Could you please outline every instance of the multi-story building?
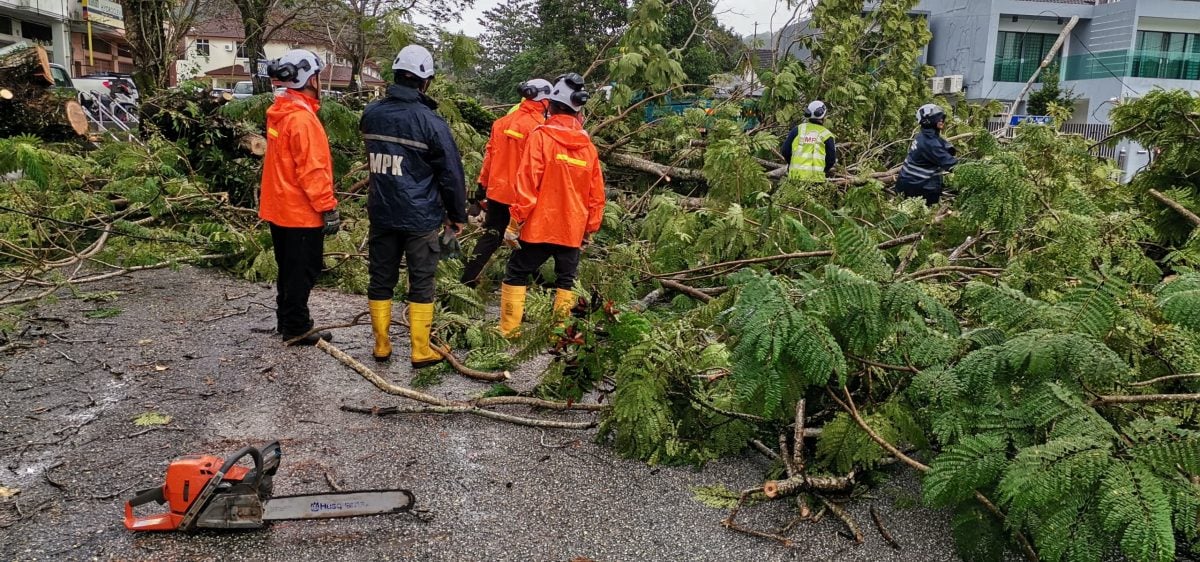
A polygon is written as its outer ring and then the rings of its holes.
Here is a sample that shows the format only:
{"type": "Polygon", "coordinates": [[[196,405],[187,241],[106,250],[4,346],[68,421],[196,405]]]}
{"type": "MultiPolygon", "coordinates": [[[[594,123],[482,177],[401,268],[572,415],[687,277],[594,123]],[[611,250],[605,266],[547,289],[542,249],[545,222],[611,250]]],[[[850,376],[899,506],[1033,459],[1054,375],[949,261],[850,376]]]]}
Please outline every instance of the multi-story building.
{"type": "MultiPolygon", "coordinates": [[[[245,33],[239,18],[218,18],[195,24],[185,39],[184,57],[176,63],[176,75],[178,81],[193,79],[203,80],[215,88],[229,88],[238,82],[251,80],[256,62],[246,52],[243,41],[245,33]]],[[[332,48],[316,34],[289,28],[278,29],[264,46],[266,59],[277,58],[290,49],[303,48],[312,51],[326,61],[326,68],[322,73],[323,87],[331,89],[347,88],[350,78],[350,66],[333,52],[332,48]]],[[[361,80],[365,88],[378,88],[385,85],[376,66],[369,64],[362,71],[361,80]]]]}
{"type": "MultiPolygon", "coordinates": [[[[970,100],[998,100],[1011,106],[1073,16],[1080,18],[1064,41],[1055,61],[1061,87],[1077,96],[1071,120],[1058,126],[1099,140],[1109,133],[1109,112],[1115,104],[1142,96],[1156,87],[1200,91],[1200,0],[920,0],[911,15],[926,19],[933,38],[923,51],[922,61],[935,68],[936,77],[932,85],[935,94],[959,94],[970,100]]],[[[1115,160],[1127,179],[1150,161],[1147,149],[1124,140],[1116,148],[1097,147],[1097,153],[1115,160]]],[[[803,59],[808,54],[796,45],[796,39],[817,32],[805,21],[780,31],[779,47],[790,46],[789,53],[803,59]]],[[[870,12],[880,0],[866,0],[863,11],[870,12]]],[[[1016,115],[1026,112],[1024,99],[1015,109],[1016,115]]]]}
{"type": "MultiPolygon", "coordinates": [[[[1072,120],[1064,125],[1097,137],[1108,128],[1108,113],[1116,103],[1141,96],[1155,88],[1200,90],[1200,0],[921,0],[915,11],[927,17],[932,36],[925,58],[943,80],[934,87],[950,94],[944,86],[961,84],[961,93],[969,100],[995,99],[1010,103],[1016,98],[1073,16],[1080,18],[1063,43],[1055,60],[1062,87],[1077,95],[1072,120]]],[[[1127,177],[1150,161],[1146,149],[1126,141],[1108,155],[1115,157],[1127,177]]],[[[1017,114],[1024,112],[1024,101],[1016,109],[1017,114]]]]}
{"type": "Polygon", "coordinates": [[[88,17],[84,16],[82,4],[79,0],[0,0],[0,47],[23,41],[32,42],[46,47],[51,61],[69,68],[75,77],[98,72],[132,72],[132,61],[124,35],[122,10],[117,0],[89,0],[88,17]],[[91,24],[91,42],[88,41],[88,20],[91,24]]]}
{"type": "Polygon", "coordinates": [[[24,41],[28,41],[45,46],[52,62],[67,66],[70,58],[70,10],[74,3],[63,0],[0,0],[0,47],[24,41]]]}

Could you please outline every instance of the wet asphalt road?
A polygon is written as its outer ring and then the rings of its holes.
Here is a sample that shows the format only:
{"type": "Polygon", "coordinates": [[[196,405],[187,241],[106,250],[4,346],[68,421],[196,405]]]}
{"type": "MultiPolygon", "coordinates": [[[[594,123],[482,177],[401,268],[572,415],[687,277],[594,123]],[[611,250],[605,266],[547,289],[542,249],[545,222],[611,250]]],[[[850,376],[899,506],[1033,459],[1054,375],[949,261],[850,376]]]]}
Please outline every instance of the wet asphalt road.
{"type": "MultiPolygon", "coordinates": [[[[789,536],[799,545],[791,549],[722,528],[724,512],[693,501],[691,489],[719,483],[735,490],[759,485],[768,465],[752,452],[703,467],[655,467],[616,457],[609,448],[593,443],[594,433],[519,427],[473,417],[421,415],[377,417],[340,411],[339,405],[398,405],[404,401],[381,393],[362,378],[316,348],[283,348],[276,338],[251,329],[273,327],[273,289],[204,270],[185,268],[111,280],[88,291],[119,291],[116,302],[101,304],[69,299],[37,308],[23,340],[39,346],[0,357],[0,487],[21,490],[14,498],[0,498],[0,560],[512,560],[517,561],[756,560],[955,561],[946,513],[915,507],[919,486],[912,472],[894,468],[889,481],[848,506],[863,529],[867,542],[857,546],[838,535],[843,525],[834,517],[796,527],[789,536]],[[123,503],[137,489],[160,484],[168,460],[184,453],[225,454],[243,445],[281,439],[285,455],[275,482],[276,495],[330,491],[329,478],[346,489],[408,488],[429,520],[407,515],[277,523],[254,533],[132,534],[122,527],[123,503]],[[879,537],[867,512],[874,505],[903,549],[895,551],[879,537]],[[147,410],[171,415],[169,425],[148,431],[131,421],[147,410]],[[88,319],[83,312],[98,307],[120,307],[120,316],[88,319]]],[[[318,323],[345,321],[365,307],[363,298],[319,290],[311,300],[318,323]]],[[[767,531],[784,526],[794,513],[782,502],[746,508],[739,520],[767,531]]],[[[369,327],[336,330],[336,346],[369,363],[369,327]]],[[[487,385],[450,374],[430,393],[463,398],[486,390],[487,385]]],[[[515,373],[513,387],[530,388],[545,358],[515,373]]],[[[389,379],[408,384],[412,376],[405,361],[381,369],[389,379]]],[[[396,356],[406,357],[405,334],[398,334],[396,356]]]]}

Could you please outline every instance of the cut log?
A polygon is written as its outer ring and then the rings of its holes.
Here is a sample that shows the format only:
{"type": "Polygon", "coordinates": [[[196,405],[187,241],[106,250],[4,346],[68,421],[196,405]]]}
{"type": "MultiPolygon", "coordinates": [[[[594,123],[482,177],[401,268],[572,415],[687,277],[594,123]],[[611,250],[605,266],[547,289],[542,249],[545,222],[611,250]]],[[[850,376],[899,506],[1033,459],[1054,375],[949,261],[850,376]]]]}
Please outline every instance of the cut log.
{"type": "Polygon", "coordinates": [[[264,156],[267,148],[267,141],[263,136],[256,134],[246,134],[239,138],[238,144],[239,148],[256,156],[264,156]]]}
{"type": "Polygon", "coordinates": [[[855,484],[855,473],[851,472],[847,476],[839,477],[812,477],[801,474],[784,480],[771,480],[764,483],[763,488],[763,494],[772,499],[791,496],[801,492],[827,492],[844,491],[849,489],[855,484]]]}
{"type": "Polygon", "coordinates": [[[87,117],[82,107],[64,91],[58,91],[53,88],[54,83],[45,49],[39,46],[7,49],[0,57],[0,84],[5,84],[0,90],[0,114],[6,116],[0,122],[0,137],[28,134],[52,141],[72,139],[85,134],[88,129],[87,117]]]}

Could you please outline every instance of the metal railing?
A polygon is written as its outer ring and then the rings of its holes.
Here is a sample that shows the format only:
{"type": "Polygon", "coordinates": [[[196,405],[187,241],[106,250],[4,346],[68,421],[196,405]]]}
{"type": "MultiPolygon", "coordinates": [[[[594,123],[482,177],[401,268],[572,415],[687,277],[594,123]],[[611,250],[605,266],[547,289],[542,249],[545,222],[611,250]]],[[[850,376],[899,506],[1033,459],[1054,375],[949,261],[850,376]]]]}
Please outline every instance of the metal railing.
{"type": "Polygon", "coordinates": [[[1200,80],[1200,52],[1159,51],[1155,50],[1118,50],[1095,53],[1089,53],[1067,57],[1065,80],[1083,80],[1119,77],[1136,77],[1162,79],[1200,80]]]}
{"type": "MultiPolygon", "coordinates": [[[[1067,123],[1055,127],[1060,133],[1065,134],[1078,135],[1092,141],[1099,141],[1107,138],[1113,132],[1110,124],[1090,123],[1067,123]]],[[[1092,149],[1091,153],[1097,156],[1111,160],[1117,158],[1117,150],[1115,146],[1100,145],[1092,149]]],[[[989,121],[987,125],[989,132],[994,133],[1005,128],[1006,122],[994,119],[989,121]]],[[[1011,138],[1016,137],[1017,128],[1007,128],[1006,137],[1011,138]]],[[[1043,126],[1041,125],[1028,125],[1032,126],[1043,126]]]]}

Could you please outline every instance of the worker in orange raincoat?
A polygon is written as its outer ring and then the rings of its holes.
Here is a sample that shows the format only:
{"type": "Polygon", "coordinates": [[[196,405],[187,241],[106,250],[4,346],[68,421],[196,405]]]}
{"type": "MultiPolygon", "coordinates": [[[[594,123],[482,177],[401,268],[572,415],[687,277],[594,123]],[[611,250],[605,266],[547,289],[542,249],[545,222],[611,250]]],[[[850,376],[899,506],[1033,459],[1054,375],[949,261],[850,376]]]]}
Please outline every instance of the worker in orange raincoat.
{"type": "Polygon", "coordinates": [[[500,331],[507,336],[513,334],[521,323],[528,280],[548,259],[554,258],[556,295],[553,306],[556,316],[564,318],[577,301],[571,290],[576,278],[581,251],[601,225],[605,203],[604,182],[597,151],[588,134],[583,128],[579,113],[589,98],[581,76],[571,73],[558,78],[549,96],[549,119],[530,134],[517,173],[517,200],[510,208],[511,219],[505,233],[505,244],[515,249],[507,265],[505,278],[501,288],[501,308],[500,331]]]}
{"type": "MultiPolygon", "coordinates": [[[[328,139],[316,113],[319,107],[321,59],[310,51],[298,49],[289,51],[268,65],[267,74],[286,88],[267,111],[267,147],[263,164],[259,216],[270,225],[274,254],[278,267],[277,294],[277,330],[285,341],[307,334],[314,326],[307,307],[310,293],[322,268],[324,237],[337,232],[341,223],[333,188],[333,168],[328,139]]],[[[328,331],[307,336],[295,343],[313,345],[320,339],[331,340],[328,331]]]]}
{"type": "Polygon", "coordinates": [[[461,280],[465,284],[474,288],[477,284],[479,277],[503,239],[503,234],[510,220],[509,207],[516,202],[516,177],[518,165],[530,133],[546,119],[546,100],[552,89],[550,82],[542,79],[533,79],[521,84],[518,89],[523,99],[519,106],[519,110],[496,120],[493,124],[478,182],[478,188],[468,211],[469,216],[478,216],[481,211],[486,211],[484,222],[485,232],[475,246],[473,258],[466,264],[461,280]]]}

